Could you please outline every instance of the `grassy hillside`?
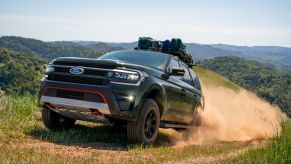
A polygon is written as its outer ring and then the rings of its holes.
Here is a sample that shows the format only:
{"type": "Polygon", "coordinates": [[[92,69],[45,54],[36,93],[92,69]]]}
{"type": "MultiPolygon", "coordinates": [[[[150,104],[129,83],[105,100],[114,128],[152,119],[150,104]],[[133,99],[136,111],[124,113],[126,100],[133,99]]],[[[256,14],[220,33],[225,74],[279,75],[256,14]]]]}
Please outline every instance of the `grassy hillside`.
{"type": "Polygon", "coordinates": [[[275,105],[278,105],[290,118],[291,114],[291,73],[286,73],[280,72],[273,69],[265,66],[254,61],[250,61],[237,57],[217,57],[217,58],[206,60],[200,64],[203,67],[209,69],[215,72],[248,89],[257,93],[261,97],[266,100],[275,105]]]}
{"type": "Polygon", "coordinates": [[[223,162],[228,163],[277,163],[286,164],[291,163],[291,157],[290,159],[291,151],[291,121],[290,119],[288,120],[282,124],[283,132],[281,136],[275,138],[267,143],[266,146],[256,149],[250,150],[245,152],[239,156],[233,159],[228,159],[223,162]]]}
{"type": "MultiPolygon", "coordinates": [[[[290,151],[290,122],[286,123],[282,136],[267,144],[267,147],[248,151],[247,150],[254,147],[248,143],[221,143],[206,146],[200,145],[190,145],[183,147],[172,147],[170,140],[171,136],[180,135],[172,130],[162,130],[159,134],[158,141],[153,147],[147,148],[142,148],[138,146],[127,143],[126,136],[123,129],[116,129],[107,125],[78,122],[76,127],[67,131],[57,131],[53,132],[46,129],[39,118],[39,116],[36,97],[27,94],[23,96],[4,96],[0,97],[0,137],[0,163],[45,163],[49,162],[58,163],[91,163],[95,162],[108,163],[126,163],[130,162],[139,163],[144,163],[179,162],[190,163],[197,162],[202,163],[206,162],[210,163],[225,162],[246,162],[251,158],[260,160],[263,159],[267,163],[274,161],[284,161],[281,163],[288,163],[287,159],[290,151]],[[238,156],[242,151],[246,151],[242,156],[238,156]],[[268,153],[272,153],[271,156],[266,157],[268,153]]],[[[218,75],[212,72],[196,67],[195,69],[200,77],[203,85],[212,85],[229,88],[236,90],[240,89],[237,85],[218,75]]]]}
{"type": "Polygon", "coordinates": [[[199,78],[202,84],[206,86],[211,86],[224,87],[229,88],[235,91],[239,91],[241,87],[236,84],[217,74],[211,71],[209,71],[200,67],[197,66],[192,69],[199,75],[199,78]]]}
{"type": "Polygon", "coordinates": [[[40,84],[40,79],[44,71],[47,61],[43,59],[33,55],[26,53],[20,53],[5,49],[0,48],[0,89],[3,95],[3,91],[7,94],[24,94],[27,92],[32,94],[36,94],[39,88],[40,84]]]}

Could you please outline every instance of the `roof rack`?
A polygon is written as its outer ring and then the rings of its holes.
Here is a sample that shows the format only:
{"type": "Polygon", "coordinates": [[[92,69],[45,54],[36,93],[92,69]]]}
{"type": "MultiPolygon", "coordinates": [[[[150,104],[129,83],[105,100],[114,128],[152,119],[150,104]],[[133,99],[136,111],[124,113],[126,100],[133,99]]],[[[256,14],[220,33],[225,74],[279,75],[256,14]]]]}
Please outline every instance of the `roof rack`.
{"type": "Polygon", "coordinates": [[[170,42],[170,40],[160,41],[153,39],[150,37],[140,37],[138,43],[138,47],[135,48],[135,50],[148,50],[161,52],[173,55],[178,57],[188,65],[193,65],[193,60],[191,54],[189,54],[186,50],[186,46],[182,41],[181,39],[177,38],[172,38],[170,42]]]}

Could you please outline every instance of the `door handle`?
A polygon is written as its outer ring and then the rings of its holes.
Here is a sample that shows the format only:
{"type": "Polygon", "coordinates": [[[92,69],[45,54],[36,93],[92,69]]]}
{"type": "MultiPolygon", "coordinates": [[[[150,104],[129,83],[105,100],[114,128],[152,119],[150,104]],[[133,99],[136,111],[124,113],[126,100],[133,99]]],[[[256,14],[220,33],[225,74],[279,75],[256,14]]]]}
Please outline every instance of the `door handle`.
{"type": "Polygon", "coordinates": [[[186,90],[183,88],[181,88],[181,92],[180,95],[184,97],[186,96],[186,90]]]}

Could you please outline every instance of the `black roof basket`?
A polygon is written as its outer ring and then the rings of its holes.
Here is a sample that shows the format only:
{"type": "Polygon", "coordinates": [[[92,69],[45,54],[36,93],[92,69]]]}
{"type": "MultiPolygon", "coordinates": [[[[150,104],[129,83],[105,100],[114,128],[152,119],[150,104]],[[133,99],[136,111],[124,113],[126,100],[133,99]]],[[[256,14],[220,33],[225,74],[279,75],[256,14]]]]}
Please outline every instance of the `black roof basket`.
{"type": "Polygon", "coordinates": [[[173,38],[170,42],[170,40],[161,41],[155,40],[149,37],[140,37],[138,43],[138,47],[135,48],[135,50],[148,50],[161,52],[170,54],[178,57],[188,65],[190,66],[193,65],[193,61],[192,57],[186,50],[186,46],[182,41],[182,40],[178,38],[173,38]]]}

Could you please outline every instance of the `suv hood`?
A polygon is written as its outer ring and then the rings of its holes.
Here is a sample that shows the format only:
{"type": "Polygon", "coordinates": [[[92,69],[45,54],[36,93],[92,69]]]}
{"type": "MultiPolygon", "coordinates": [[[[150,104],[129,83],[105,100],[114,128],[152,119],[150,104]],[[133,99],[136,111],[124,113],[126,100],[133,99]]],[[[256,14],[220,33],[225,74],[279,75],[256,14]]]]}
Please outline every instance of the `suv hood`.
{"type": "Polygon", "coordinates": [[[148,69],[152,69],[156,70],[158,69],[148,67],[146,66],[127,63],[121,61],[115,60],[103,60],[91,58],[87,58],[69,57],[63,57],[55,59],[49,64],[59,65],[76,66],[92,67],[99,68],[111,68],[124,67],[134,69],[143,70],[148,69]]]}

